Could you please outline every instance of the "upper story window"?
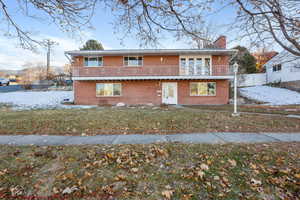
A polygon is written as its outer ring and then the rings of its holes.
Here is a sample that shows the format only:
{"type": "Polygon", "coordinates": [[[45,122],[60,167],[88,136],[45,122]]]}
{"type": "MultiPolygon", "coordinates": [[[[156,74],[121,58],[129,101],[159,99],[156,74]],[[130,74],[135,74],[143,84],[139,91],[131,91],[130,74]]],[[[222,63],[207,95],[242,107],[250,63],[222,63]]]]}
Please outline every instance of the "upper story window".
{"type": "Polygon", "coordinates": [[[141,56],[125,56],[124,59],[124,65],[127,66],[142,66],[143,64],[143,57],[141,56]]]}
{"type": "Polygon", "coordinates": [[[210,75],[211,73],[211,58],[207,56],[182,56],[180,59],[180,74],[183,75],[210,75]]]}
{"type": "Polygon", "coordinates": [[[276,64],[278,65],[273,65],[273,72],[280,71],[281,71],[282,67],[281,64],[276,64]]]}
{"type": "Polygon", "coordinates": [[[103,58],[101,57],[84,57],[84,66],[89,67],[96,67],[103,66],[103,58]]]}

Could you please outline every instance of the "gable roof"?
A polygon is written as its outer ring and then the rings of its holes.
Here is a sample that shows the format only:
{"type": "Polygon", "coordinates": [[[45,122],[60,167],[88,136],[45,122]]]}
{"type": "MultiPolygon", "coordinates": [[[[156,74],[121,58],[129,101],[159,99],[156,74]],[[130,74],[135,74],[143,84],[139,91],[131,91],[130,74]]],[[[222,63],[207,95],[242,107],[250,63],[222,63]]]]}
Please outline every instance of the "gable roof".
{"type": "Polygon", "coordinates": [[[265,64],[264,66],[267,66],[276,64],[293,63],[299,63],[300,61],[300,56],[297,56],[285,50],[282,51],[278,54],[272,58],[266,63],[265,64]]]}
{"type": "Polygon", "coordinates": [[[119,55],[174,55],[199,54],[220,55],[231,55],[237,52],[237,50],[231,49],[210,48],[206,48],[202,49],[128,49],[108,50],[81,50],[65,51],[65,54],[72,55],[70,56],[75,56],[104,55],[118,56],[119,55]]]}

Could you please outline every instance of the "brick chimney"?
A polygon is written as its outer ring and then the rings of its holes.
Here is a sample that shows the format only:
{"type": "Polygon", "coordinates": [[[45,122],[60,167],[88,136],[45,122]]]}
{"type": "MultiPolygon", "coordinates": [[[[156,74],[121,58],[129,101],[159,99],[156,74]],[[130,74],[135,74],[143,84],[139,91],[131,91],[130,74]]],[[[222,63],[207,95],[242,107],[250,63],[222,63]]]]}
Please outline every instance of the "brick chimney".
{"type": "Polygon", "coordinates": [[[214,46],[218,47],[216,48],[221,48],[226,49],[226,36],[220,35],[222,36],[217,37],[219,38],[215,40],[213,44],[214,44],[214,46]]]}

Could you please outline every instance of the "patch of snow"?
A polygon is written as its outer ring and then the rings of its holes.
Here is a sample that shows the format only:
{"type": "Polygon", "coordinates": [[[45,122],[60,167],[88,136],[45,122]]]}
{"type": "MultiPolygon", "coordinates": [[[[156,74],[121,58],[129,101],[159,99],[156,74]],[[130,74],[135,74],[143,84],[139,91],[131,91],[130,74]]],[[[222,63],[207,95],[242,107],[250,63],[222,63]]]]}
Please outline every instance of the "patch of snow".
{"type": "Polygon", "coordinates": [[[255,87],[251,87],[241,88],[239,90],[241,94],[241,95],[247,98],[252,99],[257,101],[266,102],[267,105],[283,105],[300,104],[300,93],[286,89],[267,86],[253,86],[255,87]]]}
{"type": "Polygon", "coordinates": [[[73,91],[20,91],[18,92],[0,93],[0,103],[9,104],[13,106],[15,110],[41,109],[51,109],[60,108],[64,109],[73,108],[90,108],[95,106],[75,105],[64,105],[60,103],[67,99],[72,102],[74,99],[74,95],[73,91]]]}
{"type": "Polygon", "coordinates": [[[125,105],[125,103],[121,102],[120,102],[116,104],[116,107],[124,107],[125,105]]]}

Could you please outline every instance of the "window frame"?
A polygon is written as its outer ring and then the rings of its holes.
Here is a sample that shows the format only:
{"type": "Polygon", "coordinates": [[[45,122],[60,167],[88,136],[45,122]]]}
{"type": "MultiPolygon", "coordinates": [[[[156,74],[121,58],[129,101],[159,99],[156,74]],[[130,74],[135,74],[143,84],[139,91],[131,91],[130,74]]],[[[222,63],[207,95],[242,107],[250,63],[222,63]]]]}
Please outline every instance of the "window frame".
{"type": "MultiPolygon", "coordinates": [[[[190,82],[189,85],[189,95],[192,97],[199,97],[203,96],[201,97],[210,96],[217,96],[217,82],[213,82],[209,81],[210,82],[190,82]],[[191,94],[192,84],[193,84],[197,83],[195,84],[202,83],[206,83],[207,85],[207,95],[202,95],[196,94],[198,95],[193,95],[191,94]],[[210,83],[214,83],[215,85],[215,93],[214,95],[210,95],[208,91],[208,84],[210,83]]],[[[197,87],[197,93],[199,93],[199,89],[197,87]]]]}
{"type": "Polygon", "coordinates": [[[142,67],[144,63],[144,56],[138,56],[139,55],[136,56],[123,56],[123,66],[126,67],[142,67]],[[141,65],[129,65],[129,62],[127,61],[128,63],[128,65],[125,65],[125,57],[128,57],[128,59],[129,61],[129,57],[133,57],[137,58],[138,59],[140,57],[142,58],[142,62],[141,65]]]}
{"type": "Polygon", "coordinates": [[[104,61],[104,60],[103,56],[84,56],[83,59],[83,66],[86,67],[103,67],[104,61]],[[101,65],[97,66],[93,66],[85,65],[85,60],[87,57],[88,59],[91,58],[97,58],[98,63],[99,62],[99,58],[101,58],[102,62],[101,60],[101,65]]]}
{"type": "Polygon", "coordinates": [[[114,83],[96,83],[96,97],[121,97],[122,95],[122,83],[116,82],[112,82],[114,83]],[[112,93],[113,95],[98,95],[97,92],[97,85],[101,85],[99,84],[104,84],[102,85],[108,84],[112,84],[113,85],[113,89],[112,93]],[[120,95],[114,95],[114,86],[116,84],[120,85],[120,95]]]}

